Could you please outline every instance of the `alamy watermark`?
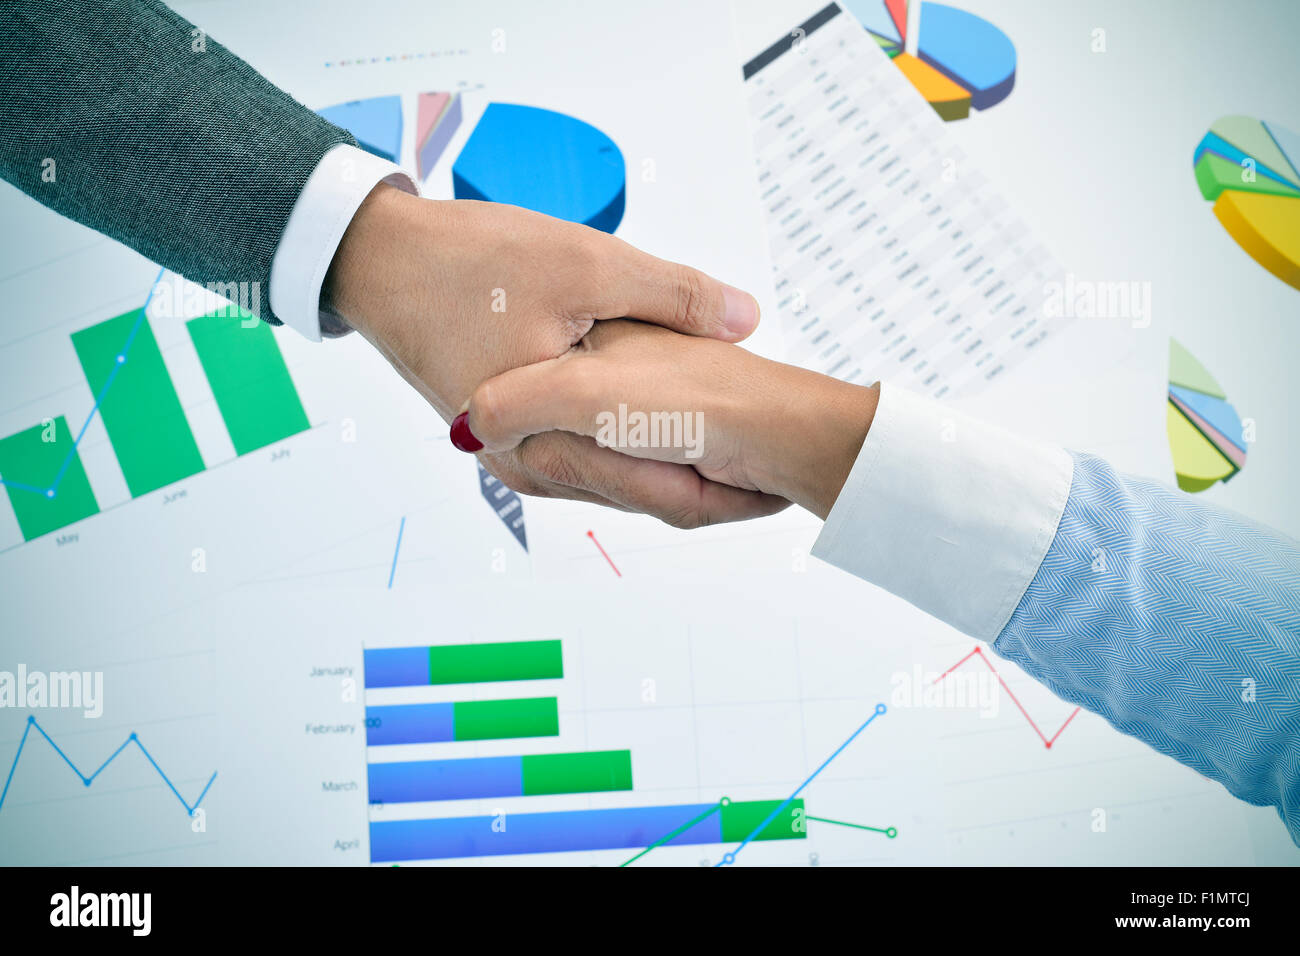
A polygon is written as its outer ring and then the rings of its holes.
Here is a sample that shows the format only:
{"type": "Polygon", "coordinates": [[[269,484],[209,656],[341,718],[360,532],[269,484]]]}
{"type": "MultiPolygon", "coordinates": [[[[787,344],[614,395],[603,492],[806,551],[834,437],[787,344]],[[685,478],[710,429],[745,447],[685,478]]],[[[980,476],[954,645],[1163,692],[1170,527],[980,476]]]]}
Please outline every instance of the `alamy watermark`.
{"type": "Polygon", "coordinates": [[[1123,280],[1119,281],[1088,280],[1076,278],[1073,273],[1067,273],[1063,281],[1052,281],[1044,285],[1043,317],[1048,318],[1093,318],[1130,320],[1133,328],[1148,328],[1152,322],[1151,303],[1152,284],[1148,281],[1123,280]]]}
{"type": "Polygon", "coordinates": [[[626,404],[620,403],[617,412],[603,411],[596,415],[597,430],[594,438],[599,446],[621,449],[632,448],[682,448],[687,459],[701,458],[703,451],[704,412],[629,411],[626,404]]]}
{"type": "Polygon", "coordinates": [[[1000,705],[999,683],[996,674],[980,671],[938,673],[926,672],[918,664],[909,672],[895,672],[889,681],[893,687],[890,706],[900,708],[940,708],[977,710],[984,719],[998,716],[1000,705]]]}
{"type": "Polygon", "coordinates": [[[134,936],[148,936],[151,931],[151,912],[152,894],[148,892],[83,892],[79,886],[74,884],[67,893],[56,893],[51,896],[49,922],[52,927],[61,928],[89,927],[96,928],[129,928],[134,936]]]}
{"type": "Polygon", "coordinates": [[[151,315],[178,318],[214,314],[241,318],[243,326],[250,327],[258,325],[261,306],[261,281],[232,281],[228,282],[212,281],[202,285],[186,280],[160,283],[152,293],[149,310],[151,315]]]}
{"type": "Polygon", "coordinates": [[[19,664],[16,671],[0,670],[0,708],[29,709],[82,709],[85,718],[96,719],[103,714],[103,672],[58,671],[54,672],[29,671],[25,664],[19,664]]]}

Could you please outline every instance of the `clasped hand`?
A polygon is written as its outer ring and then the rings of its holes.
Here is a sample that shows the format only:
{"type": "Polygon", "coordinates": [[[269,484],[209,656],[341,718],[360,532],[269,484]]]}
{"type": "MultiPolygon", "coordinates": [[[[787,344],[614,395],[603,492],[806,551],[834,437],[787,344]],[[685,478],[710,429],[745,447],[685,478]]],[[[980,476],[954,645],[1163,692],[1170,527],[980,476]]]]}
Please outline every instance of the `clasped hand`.
{"type": "MultiPolygon", "coordinates": [[[[612,449],[632,459],[693,468],[708,486],[727,486],[785,504],[793,501],[824,519],[842,488],[868,432],[879,390],[850,385],[826,376],[759,357],[732,343],[684,335],[638,321],[601,322],[560,357],[507,371],[478,385],[466,406],[468,429],[489,459],[558,432],[612,449]]],[[[705,518],[734,520],[703,512],[705,518]]]]}
{"type": "Polygon", "coordinates": [[[653,257],[608,234],[515,207],[483,202],[422,200],[385,185],[375,188],[351,222],[326,278],[323,298],[334,311],[369,340],[448,422],[463,410],[485,467],[510,487],[524,494],[577,499],[649,514],[681,528],[746,519],[778,512],[792,500],[824,516],[845,478],[870,423],[875,392],[760,358],[737,346],[758,325],[758,307],[753,297],[693,269],[653,257]],[[703,426],[695,447],[642,447],[596,439],[602,412],[617,413],[620,406],[633,411],[690,413],[703,426]]]}

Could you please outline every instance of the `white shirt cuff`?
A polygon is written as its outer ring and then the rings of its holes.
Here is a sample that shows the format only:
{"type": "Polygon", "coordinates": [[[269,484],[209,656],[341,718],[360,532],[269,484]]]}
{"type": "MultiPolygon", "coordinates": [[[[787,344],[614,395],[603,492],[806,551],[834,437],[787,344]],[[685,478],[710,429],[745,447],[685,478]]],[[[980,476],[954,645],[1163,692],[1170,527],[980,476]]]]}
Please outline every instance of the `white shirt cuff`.
{"type": "Polygon", "coordinates": [[[1031,582],[1055,536],[1072,481],[1073,459],[1063,448],[1028,440],[886,383],[881,383],[879,405],[861,451],[813,549],[814,555],[899,596],[964,633],[989,642],[998,636],[1031,582]]]}
{"type": "Polygon", "coordinates": [[[321,289],[336,250],[361,203],[381,181],[418,196],[417,182],[394,164],[348,144],[340,144],[329,150],[309,177],[289,217],[272,262],[269,295],[272,311],[282,322],[313,341],[321,341],[323,330],[335,335],[344,331],[337,319],[320,310],[321,289]]]}

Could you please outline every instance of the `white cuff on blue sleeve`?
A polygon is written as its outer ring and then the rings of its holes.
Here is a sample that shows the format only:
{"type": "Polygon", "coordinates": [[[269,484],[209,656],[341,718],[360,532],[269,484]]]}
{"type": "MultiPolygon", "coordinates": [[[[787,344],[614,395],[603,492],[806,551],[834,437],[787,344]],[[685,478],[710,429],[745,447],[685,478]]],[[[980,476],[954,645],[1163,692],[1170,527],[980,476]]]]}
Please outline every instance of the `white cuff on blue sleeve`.
{"type": "Polygon", "coordinates": [[[1063,448],[1027,440],[938,403],[881,382],[879,403],[866,441],[811,553],[900,597],[967,634],[989,642],[996,638],[1017,606],[1052,542],[1071,487],[1073,460],[1063,448]]]}
{"type": "Polygon", "coordinates": [[[308,179],[291,213],[272,261],[269,295],[272,312],[286,325],[314,341],[321,341],[323,321],[329,331],[329,317],[320,312],[321,289],[334,255],[359,206],[377,184],[384,182],[418,196],[418,187],[414,179],[394,164],[348,144],[340,144],[329,150],[308,179]]]}

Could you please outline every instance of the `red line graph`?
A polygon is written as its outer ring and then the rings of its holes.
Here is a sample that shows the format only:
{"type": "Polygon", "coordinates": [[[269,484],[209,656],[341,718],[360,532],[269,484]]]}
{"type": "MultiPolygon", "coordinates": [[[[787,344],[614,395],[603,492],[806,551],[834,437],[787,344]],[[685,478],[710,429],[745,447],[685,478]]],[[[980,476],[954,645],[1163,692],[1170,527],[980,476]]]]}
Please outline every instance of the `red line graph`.
{"type": "Polygon", "coordinates": [[[978,656],[998,680],[999,684],[1015,704],[1031,727],[1049,750],[1082,708],[1076,707],[1052,736],[1048,738],[1029,714],[983,651],[982,647],[978,646],[933,681],[936,685],[973,657],[978,656]]]}
{"type": "Polygon", "coordinates": [[[622,577],[621,573],[608,554],[596,538],[593,531],[589,530],[586,533],[596,546],[609,564],[617,576],[622,577]]]}

